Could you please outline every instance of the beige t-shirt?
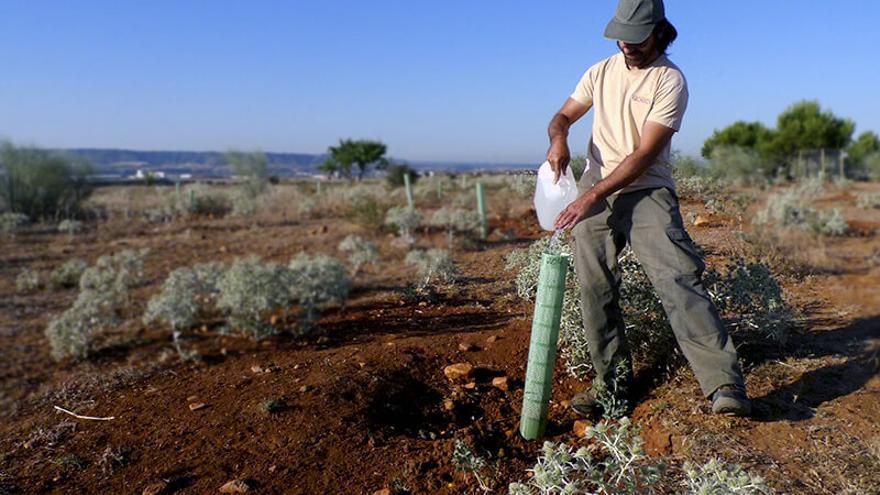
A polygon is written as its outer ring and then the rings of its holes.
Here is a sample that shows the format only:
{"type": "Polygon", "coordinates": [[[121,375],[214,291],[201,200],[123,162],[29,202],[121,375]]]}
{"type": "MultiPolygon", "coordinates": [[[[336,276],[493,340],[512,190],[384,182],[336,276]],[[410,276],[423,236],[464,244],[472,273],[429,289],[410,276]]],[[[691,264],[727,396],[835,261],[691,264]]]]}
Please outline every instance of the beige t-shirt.
{"type": "MultiPolygon", "coordinates": [[[[627,67],[622,52],[591,66],[580,80],[571,98],[594,109],[594,120],[588,155],[588,168],[581,179],[580,187],[586,189],[601,178],[605,178],[630,154],[639,147],[642,128],[648,120],[679,131],[687,104],[688,94],[686,81],[679,68],[663,54],[649,66],[641,69],[627,67]]],[[[626,192],[655,187],[675,188],[670,161],[670,146],[668,144],[648,170],[619,192],[626,192]]]]}

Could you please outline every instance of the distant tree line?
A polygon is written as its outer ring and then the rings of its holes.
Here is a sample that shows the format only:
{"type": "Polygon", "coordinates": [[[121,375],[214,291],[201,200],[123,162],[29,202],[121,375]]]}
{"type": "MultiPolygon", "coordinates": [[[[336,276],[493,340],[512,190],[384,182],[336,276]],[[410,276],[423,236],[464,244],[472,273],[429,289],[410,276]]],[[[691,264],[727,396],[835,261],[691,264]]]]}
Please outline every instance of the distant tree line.
{"type": "Polygon", "coordinates": [[[745,173],[753,173],[768,178],[791,174],[799,153],[818,150],[838,150],[847,152],[846,164],[847,172],[859,176],[880,177],[880,140],[874,131],[864,131],[854,142],[852,138],[856,126],[851,119],[838,117],[829,110],[823,110],[818,101],[805,101],[794,103],[778,116],[776,128],[768,128],[760,122],[738,121],[723,129],[715,131],[704,143],[700,154],[712,162],[730,162],[727,171],[729,175],[741,175],[745,173]]]}

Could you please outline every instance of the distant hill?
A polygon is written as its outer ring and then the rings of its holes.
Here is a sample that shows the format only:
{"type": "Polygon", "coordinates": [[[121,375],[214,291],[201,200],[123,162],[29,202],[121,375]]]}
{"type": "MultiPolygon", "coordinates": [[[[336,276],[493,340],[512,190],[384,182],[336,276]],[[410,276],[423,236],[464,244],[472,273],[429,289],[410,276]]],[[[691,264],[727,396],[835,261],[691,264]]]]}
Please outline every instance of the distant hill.
{"type": "MultiPolygon", "coordinates": [[[[99,173],[106,174],[133,175],[138,169],[153,172],[161,171],[167,174],[191,174],[195,176],[226,176],[232,174],[229,166],[225,164],[224,152],[208,151],[144,151],[120,149],[67,149],[58,151],[88,160],[99,173]]],[[[266,153],[270,174],[282,176],[289,176],[315,173],[318,165],[325,160],[326,155],[318,155],[291,153],[266,153]]]]}
{"type": "MultiPolygon", "coordinates": [[[[221,177],[230,175],[231,171],[224,159],[224,152],[210,151],[145,151],[121,149],[107,149],[79,148],[56,151],[84,159],[91,163],[99,174],[130,176],[141,170],[152,172],[163,172],[168,175],[191,174],[195,177],[221,177]]],[[[284,177],[319,174],[318,166],[327,158],[326,154],[280,153],[266,152],[270,174],[284,177]]],[[[458,172],[477,171],[497,171],[535,168],[535,164],[486,163],[465,163],[426,161],[395,160],[407,163],[415,169],[425,171],[429,170],[458,172]]]]}

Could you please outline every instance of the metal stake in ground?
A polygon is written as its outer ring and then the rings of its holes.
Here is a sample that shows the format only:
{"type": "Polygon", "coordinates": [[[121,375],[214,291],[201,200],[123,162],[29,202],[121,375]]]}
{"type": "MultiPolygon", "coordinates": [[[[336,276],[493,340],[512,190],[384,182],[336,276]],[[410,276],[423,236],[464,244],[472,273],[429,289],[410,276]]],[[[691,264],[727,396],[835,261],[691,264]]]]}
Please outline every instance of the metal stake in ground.
{"type": "Polygon", "coordinates": [[[522,437],[528,440],[534,440],[543,436],[546,428],[556,356],[557,346],[568,265],[568,256],[544,252],[542,256],[533,318],[521,416],[520,431],[522,437]]]}
{"type": "Polygon", "coordinates": [[[485,239],[488,234],[488,229],[485,194],[483,184],[477,181],[476,185],[477,207],[479,218],[481,239],[485,239]]]}

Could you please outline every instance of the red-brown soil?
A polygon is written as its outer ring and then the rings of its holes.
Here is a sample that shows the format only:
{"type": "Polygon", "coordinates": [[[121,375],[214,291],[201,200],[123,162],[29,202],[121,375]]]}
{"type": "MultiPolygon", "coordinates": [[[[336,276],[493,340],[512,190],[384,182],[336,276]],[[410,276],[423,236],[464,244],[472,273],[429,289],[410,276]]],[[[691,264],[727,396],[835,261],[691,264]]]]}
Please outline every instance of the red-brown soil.
{"type": "MultiPolygon", "coordinates": [[[[505,493],[508,482],[525,479],[542,442],[525,442],[518,435],[518,420],[529,337],[531,306],[516,297],[510,273],[504,270],[504,255],[540,236],[531,213],[519,208],[493,217],[489,241],[454,253],[463,277],[454,290],[430,298],[406,296],[404,288],[415,276],[402,262],[406,252],[383,233],[367,231],[338,216],[312,220],[262,217],[256,222],[228,219],[181,220],[162,226],[111,218],[71,240],[49,228],[34,227],[2,245],[0,262],[0,493],[141,493],[153,484],[167,493],[214,493],[230,479],[244,480],[255,493],[358,494],[404,485],[411,493],[480,493],[473,479],[455,471],[451,458],[456,439],[474,445],[497,469],[494,493],[505,493]],[[350,232],[368,236],[381,246],[382,264],[355,278],[355,289],[344,307],[324,312],[318,333],[303,339],[287,332],[260,342],[218,333],[219,322],[207,321],[190,343],[204,357],[200,363],[181,362],[171,349],[169,332],[158,325],[144,326],[139,322],[145,303],[171,269],[209,260],[227,261],[250,254],[285,262],[300,251],[334,253],[338,242],[350,232]],[[73,255],[90,261],[126,247],[150,247],[145,284],[136,290],[130,319],[89,361],[54,363],[42,330],[50,318],[70,306],[76,291],[16,294],[14,277],[26,265],[45,273],[73,255]],[[480,367],[472,388],[447,380],[442,368],[460,361],[480,367]],[[54,411],[56,405],[91,416],[114,417],[111,421],[80,420],[54,411]],[[511,387],[505,392],[490,385],[494,376],[507,376],[511,387]],[[267,413],[264,403],[278,400],[281,408],[267,413]],[[460,351],[460,343],[473,344],[474,350],[460,351]]],[[[682,461],[720,456],[765,477],[779,493],[880,493],[880,360],[880,242],[871,226],[880,224],[878,212],[856,209],[853,197],[839,197],[833,202],[858,224],[859,235],[800,247],[805,260],[813,250],[835,269],[782,279],[792,301],[804,318],[787,345],[741,348],[756,412],[750,420],[712,416],[687,367],[661,378],[641,376],[645,392],[633,415],[650,452],[671,466],[665,490],[672,491],[682,461]]],[[[572,433],[573,416],[559,404],[587,384],[566,377],[558,367],[548,441],[584,442],[572,433]]],[[[710,265],[718,266],[736,249],[729,233],[736,221],[717,215],[708,226],[689,230],[706,249],[710,265]]],[[[444,244],[442,232],[421,235],[421,246],[444,244]]],[[[705,213],[702,204],[686,201],[683,210],[705,213]]],[[[880,190],[876,184],[858,184],[857,190],[880,190]]]]}

